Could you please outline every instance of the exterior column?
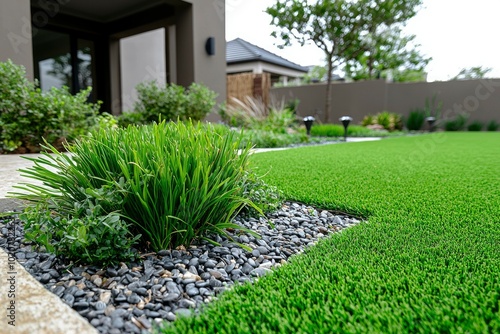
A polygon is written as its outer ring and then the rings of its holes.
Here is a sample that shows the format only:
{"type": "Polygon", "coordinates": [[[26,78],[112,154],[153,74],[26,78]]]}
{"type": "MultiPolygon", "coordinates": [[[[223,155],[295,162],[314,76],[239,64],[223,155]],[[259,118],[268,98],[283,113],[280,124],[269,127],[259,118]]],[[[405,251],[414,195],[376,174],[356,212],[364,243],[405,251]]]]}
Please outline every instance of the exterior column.
{"type": "Polygon", "coordinates": [[[26,69],[27,76],[30,81],[34,79],[33,61],[32,38],[31,11],[30,0],[0,0],[0,61],[4,62],[9,59],[14,63],[18,65],[23,65],[26,69]]]}

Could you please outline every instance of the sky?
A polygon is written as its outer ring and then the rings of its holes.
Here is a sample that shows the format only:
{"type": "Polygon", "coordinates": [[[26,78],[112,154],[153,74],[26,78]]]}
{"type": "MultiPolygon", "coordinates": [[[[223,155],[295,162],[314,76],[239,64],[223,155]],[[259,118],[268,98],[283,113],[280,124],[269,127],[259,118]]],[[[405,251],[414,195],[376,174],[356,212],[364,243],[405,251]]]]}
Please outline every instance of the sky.
{"type": "MultiPolygon", "coordinates": [[[[423,0],[423,6],[414,18],[410,20],[405,28],[403,33],[416,35],[416,41],[422,54],[433,58],[426,68],[428,81],[447,81],[459,73],[461,69],[479,66],[492,68],[491,72],[486,76],[500,78],[500,31],[499,27],[500,0],[423,0]]],[[[303,66],[324,64],[323,52],[314,45],[310,45],[302,47],[298,44],[282,49],[278,49],[279,40],[269,35],[273,30],[270,16],[264,12],[266,8],[273,5],[277,0],[226,0],[226,40],[229,41],[238,37],[303,66]]]]}

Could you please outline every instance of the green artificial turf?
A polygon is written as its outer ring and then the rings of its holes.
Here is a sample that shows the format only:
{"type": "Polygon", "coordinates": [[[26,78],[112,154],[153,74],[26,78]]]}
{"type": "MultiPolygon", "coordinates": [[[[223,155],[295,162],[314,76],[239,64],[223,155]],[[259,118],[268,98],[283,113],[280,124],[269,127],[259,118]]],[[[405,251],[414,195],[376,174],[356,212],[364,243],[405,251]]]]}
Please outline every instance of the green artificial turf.
{"type": "Polygon", "coordinates": [[[369,221],[322,240],[286,265],[252,285],[239,286],[223,294],[218,301],[208,306],[200,316],[177,320],[174,326],[166,325],[164,333],[405,333],[499,333],[500,327],[500,133],[437,133],[423,136],[388,139],[381,141],[311,147],[253,155],[252,162],[262,172],[269,171],[265,179],[285,192],[288,198],[330,209],[339,209],[367,217],[369,221]]]}

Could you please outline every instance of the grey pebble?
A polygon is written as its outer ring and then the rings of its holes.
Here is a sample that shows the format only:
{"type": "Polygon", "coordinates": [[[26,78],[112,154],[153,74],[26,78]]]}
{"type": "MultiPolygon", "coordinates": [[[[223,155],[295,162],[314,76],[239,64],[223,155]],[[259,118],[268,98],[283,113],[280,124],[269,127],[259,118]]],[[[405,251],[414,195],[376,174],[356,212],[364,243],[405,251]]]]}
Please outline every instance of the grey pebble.
{"type": "MultiPolygon", "coordinates": [[[[303,251],[307,245],[334,231],[329,229],[334,225],[338,231],[360,221],[338,216],[297,203],[285,203],[281,210],[271,213],[265,218],[252,218],[236,217],[234,222],[259,234],[259,238],[239,232],[233,235],[234,240],[251,248],[251,252],[246,251],[233,241],[220,236],[213,237],[220,245],[216,246],[203,242],[191,246],[186,250],[163,250],[132,263],[122,263],[118,266],[103,267],[74,265],[65,271],[65,263],[51,254],[34,252],[32,246],[23,244],[23,227],[19,224],[7,224],[2,229],[3,234],[12,236],[15,227],[17,239],[9,245],[9,251],[14,253],[24,267],[51,291],[88,320],[101,333],[131,333],[146,334],[147,330],[142,330],[130,318],[134,317],[148,330],[159,318],[174,322],[177,316],[189,316],[199,307],[227,289],[236,282],[246,283],[272,272],[271,268],[295,254],[303,251]],[[143,304],[143,298],[151,297],[149,303],[143,304]],[[273,227],[267,222],[272,221],[273,227]]],[[[0,234],[0,246],[7,244],[0,234]]]]}

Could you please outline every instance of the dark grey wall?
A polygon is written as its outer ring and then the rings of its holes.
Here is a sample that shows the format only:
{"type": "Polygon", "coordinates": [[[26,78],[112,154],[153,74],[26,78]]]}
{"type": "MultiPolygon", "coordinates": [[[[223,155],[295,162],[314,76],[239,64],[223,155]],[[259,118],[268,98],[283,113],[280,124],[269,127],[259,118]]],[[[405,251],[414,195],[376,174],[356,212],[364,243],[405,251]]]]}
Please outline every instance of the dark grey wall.
{"type": "MultiPolygon", "coordinates": [[[[500,79],[486,79],[482,80],[466,80],[460,81],[409,83],[387,83],[382,80],[367,81],[350,83],[332,83],[331,96],[332,100],[329,118],[331,122],[338,123],[338,118],[344,115],[348,115],[354,118],[354,123],[359,123],[365,115],[374,114],[385,110],[407,116],[412,109],[425,107],[426,99],[431,100],[435,93],[437,101],[442,101],[442,116],[446,118],[452,118],[459,113],[464,111],[470,113],[470,120],[478,120],[486,122],[492,120],[500,121],[500,79]]],[[[305,86],[272,88],[271,93],[275,98],[289,100],[297,97],[300,101],[298,112],[299,116],[313,115],[324,121],[324,107],[326,84],[314,84],[305,86]]]]}

